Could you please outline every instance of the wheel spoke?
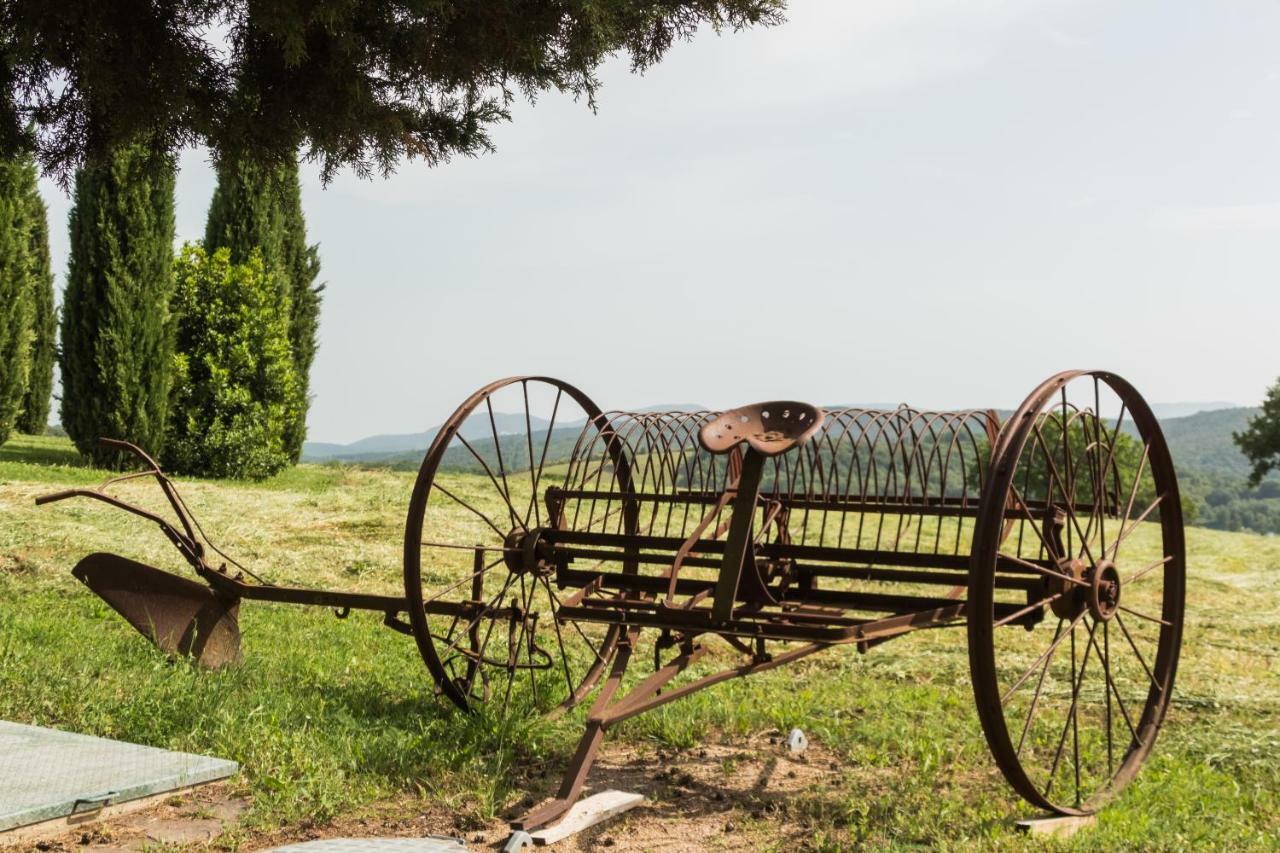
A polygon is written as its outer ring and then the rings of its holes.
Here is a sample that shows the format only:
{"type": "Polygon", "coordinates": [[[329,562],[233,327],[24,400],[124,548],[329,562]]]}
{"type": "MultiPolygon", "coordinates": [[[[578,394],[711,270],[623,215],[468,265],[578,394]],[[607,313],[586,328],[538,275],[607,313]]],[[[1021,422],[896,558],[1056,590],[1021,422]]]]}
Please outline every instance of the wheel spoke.
{"type": "MultiPolygon", "coordinates": [[[[1106,734],[1108,765],[1108,779],[1114,774],[1114,767],[1111,698],[1110,690],[1104,691],[1106,699],[1105,710],[1106,734]]],[[[1104,669],[1104,675],[1110,686],[1112,682],[1109,651],[1109,622],[1103,622],[1103,647],[1102,662],[1104,669]]]]}
{"type": "MultiPolygon", "coordinates": [[[[1134,740],[1142,746],[1142,741],[1135,728],[1124,704],[1122,696],[1108,673],[1106,677],[1107,693],[1108,699],[1114,695],[1122,716],[1134,740]]],[[[1089,645],[1086,649],[1087,656],[1089,647],[1093,648],[1106,668],[1107,662],[1091,636],[1089,645]]]]}
{"type": "MultiPolygon", "coordinates": [[[[1086,658],[1080,668],[1080,680],[1077,684],[1073,697],[1073,705],[1071,714],[1072,726],[1072,743],[1075,790],[1075,804],[1078,808],[1080,802],[1080,766],[1079,743],[1079,684],[1083,682],[1084,672],[1084,665],[1088,663],[1087,655],[1089,646],[1092,642],[1092,636],[1096,628],[1096,622],[1090,626],[1089,644],[1086,644],[1085,652],[1086,658]]],[[[1076,665],[1076,646],[1075,637],[1073,631],[1071,645],[1073,676],[1076,665]]]]}
{"type": "MultiPolygon", "coordinates": [[[[592,651],[596,661],[602,661],[605,659],[601,652],[601,648],[596,646],[581,628],[575,620],[569,619],[568,624],[575,629],[592,651]]],[[[548,583],[547,590],[555,602],[555,606],[557,613],[561,606],[560,599],[555,594],[548,583]]]]}
{"type": "Polygon", "coordinates": [[[1127,641],[1151,682],[1154,687],[1159,691],[1164,692],[1164,686],[1156,679],[1119,614],[1116,614],[1116,621],[1127,641]]]}
{"type": "MultiPolygon", "coordinates": [[[[1052,657],[1051,655],[1045,659],[1038,679],[1036,689],[1023,726],[1015,754],[1020,756],[1023,747],[1035,714],[1052,657]]],[[[1060,636],[1064,619],[1059,618],[1055,629],[1054,642],[1060,636]]]]}
{"type": "Polygon", "coordinates": [[[1171,556],[1167,556],[1140,570],[1122,581],[1122,585],[1127,585],[1132,583],[1155,569],[1167,564],[1174,558],[1171,556]]]}
{"type": "Polygon", "coordinates": [[[1016,564],[1069,583],[1081,586],[1088,586],[1083,580],[1061,573],[1002,552],[998,552],[997,556],[1010,561],[1016,564]]]}
{"type": "MultiPolygon", "coordinates": [[[[1110,465],[1113,459],[1116,442],[1108,436],[1107,440],[1108,452],[1105,461],[1100,452],[1096,453],[1099,462],[1094,489],[1094,503],[1097,513],[1100,542],[1099,552],[1105,553],[1106,535],[1105,527],[1106,509],[1106,472],[1110,470],[1110,465]]],[[[1101,415],[1100,390],[1098,376],[1093,376],[1094,400],[1093,418],[1096,442],[1096,447],[1100,450],[1103,443],[1105,430],[1101,415]]]]}
{"type": "MultiPolygon", "coordinates": [[[[495,447],[495,452],[500,473],[503,481],[504,491],[507,497],[508,505],[511,506],[510,495],[510,487],[507,480],[505,465],[503,459],[501,444],[496,425],[491,396],[486,396],[485,401],[487,412],[495,447]]],[[[526,516],[523,520],[524,527],[528,528],[528,520],[526,516]]],[[[529,464],[532,465],[532,459],[529,464]]]]}
{"type": "Polygon", "coordinates": [[[1057,553],[1058,549],[1045,536],[1041,528],[1029,511],[1026,500],[1016,486],[1011,484],[1010,489],[1012,494],[1027,522],[1031,525],[1032,529],[1040,540],[1043,548],[1053,560],[1060,559],[1063,555],[1057,553]]]}
{"type": "Polygon", "coordinates": [[[1081,612],[1069,623],[1067,632],[1055,639],[1044,653],[1032,665],[1005,693],[1001,698],[1001,706],[1006,705],[1014,692],[1025,682],[1041,663],[1044,659],[1053,654],[1066,637],[1085,616],[1085,612],[1081,612]]]}
{"type": "Polygon", "coordinates": [[[550,586],[546,579],[541,578],[542,583],[547,595],[550,619],[554,627],[559,648],[566,681],[567,695],[571,698],[576,690],[570,670],[567,650],[565,646],[560,624],[560,620],[556,618],[556,605],[550,590],[550,586]]]}
{"type": "MultiPolygon", "coordinates": [[[[1044,796],[1048,796],[1049,791],[1056,776],[1058,766],[1064,751],[1067,735],[1070,730],[1075,719],[1078,705],[1079,692],[1088,663],[1087,656],[1081,666],[1077,675],[1073,658],[1072,683],[1072,698],[1067,717],[1064,723],[1062,731],[1044,790],[1044,796]]],[[[1092,638],[1093,631],[1096,627],[1096,623],[1092,623],[1090,629],[1090,638],[1092,638]]],[[[1083,618],[1083,612],[1077,619],[1083,618]]],[[[1071,628],[1077,623],[1073,622],[1071,628]]],[[[1073,629],[1071,633],[1074,638],[1073,629]]]]}
{"type": "Polygon", "coordinates": [[[1136,500],[1138,488],[1148,460],[1149,445],[1144,444],[1143,453],[1139,463],[1138,469],[1131,484],[1130,491],[1120,525],[1121,530],[1116,540],[1111,547],[1111,559],[1115,560],[1119,546],[1127,534],[1125,528],[1126,523],[1130,521],[1133,506],[1136,500]]]}
{"type": "MultiPolygon", "coordinates": [[[[1044,451],[1049,474],[1063,494],[1064,500],[1069,502],[1066,512],[1071,524],[1079,538],[1085,554],[1091,564],[1095,562],[1090,551],[1084,533],[1080,528],[1074,509],[1074,495],[1067,490],[1053,460],[1049,454],[1042,435],[1037,427],[1035,434],[1037,439],[1044,451]]],[[[1063,427],[1064,436],[1068,430],[1064,422],[1063,427]]],[[[1069,552],[1074,549],[1068,548],[1069,552]]]]}
{"type": "MultiPolygon", "coordinates": [[[[552,409],[543,446],[538,463],[536,475],[533,479],[533,487],[530,500],[534,507],[534,511],[538,513],[537,504],[539,492],[538,488],[540,484],[551,439],[554,432],[556,420],[563,391],[558,388],[552,409]]],[[[548,524],[556,525],[555,519],[548,519],[548,524]]],[[[527,390],[526,392],[526,407],[527,405],[527,390]]],[[[541,520],[537,523],[541,526],[541,520]]]]}
{"type": "Polygon", "coordinates": [[[1059,592],[1039,601],[1026,606],[1000,619],[993,623],[993,628],[998,628],[1015,621],[1026,614],[1042,608],[1047,605],[1063,597],[1066,592],[1059,592]]]}
{"type": "Polygon", "coordinates": [[[506,534],[496,526],[496,524],[486,515],[458,497],[437,482],[432,486],[463,507],[479,517],[503,539],[505,540],[506,534]]]}
{"type": "Polygon", "coordinates": [[[480,464],[508,508],[511,523],[513,528],[519,526],[519,517],[513,505],[506,484],[505,475],[503,485],[499,485],[496,478],[488,464],[460,432],[456,437],[462,444],[480,464]]]}
{"type": "Polygon", "coordinates": [[[429,598],[425,599],[424,604],[428,604],[433,602],[467,582],[479,577],[493,568],[503,561],[504,557],[499,557],[498,559],[434,594],[429,598]]]}
{"type": "Polygon", "coordinates": [[[1118,609],[1125,612],[1148,621],[1162,625],[1162,626],[1171,627],[1171,623],[1161,618],[1151,616],[1124,605],[1118,605],[1118,609]]]}
{"type": "Polygon", "coordinates": [[[530,617],[532,593],[536,584],[531,584],[529,592],[525,592],[525,577],[521,574],[522,602],[522,617],[521,621],[522,629],[522,641],[526,639],[527,632],[527,645],[525,645],[526,659],[529,665],[528,672],[535,708],[539,708],[538,687],[534,669],[533,649],[536,642],[536,623],[530,617]]]}

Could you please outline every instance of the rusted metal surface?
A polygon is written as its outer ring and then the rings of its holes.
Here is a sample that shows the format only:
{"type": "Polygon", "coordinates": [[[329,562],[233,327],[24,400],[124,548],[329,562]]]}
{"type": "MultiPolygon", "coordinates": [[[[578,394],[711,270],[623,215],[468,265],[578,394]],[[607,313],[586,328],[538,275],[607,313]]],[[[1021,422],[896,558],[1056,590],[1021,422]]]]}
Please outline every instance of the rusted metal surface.
{"type": "Polygon", "coordinates": [[[86,556],[73,570],[73,575],[107,603],[131,625],[160,649],[172,655],[190,656],[202,665],[217,668],[238,662],[241,658],[237,599],[225,597],[208,586],[113,554],[99,553],[86,556]]]}
{"type": "Polygon", "coordinates": [[[381,612],[386,626],[412,635],[440,693],[461,709],[491,714],[556,713],[591,700],[585,730],[556,798],[512,823],[527,831],[559,821],[578,797],[610,726],[726,680],[755,674],[843,644],[864,651],[917,630],[967,629],[975,701],[992,755],[1012,786],[1032,804],[1063,814],[1089,814],[1125,786],[1146,758],[1168,707],[1180,640],[1185,560],[1176,479],[1158,424],[1133,388],[1111,373],[1075,371],[1054,377],[1035,390],[1006,423],[992,409],[943,412],[820,407],[796,401],[773,401],[717,412],[604,412],[577,388],[549,377],[514,377],[480,388],[445,422],[424,457],[404,526],[404,597],[275,586],[218,552],[195,523],[172,482],[142,454],[173,510],[174,522],[120,501],[103,489],[59,493],[99,499],[157,522],[207,586],[204,598],[119,558],[97,557],[110,573],[148,581],[104,594],[136,626],[161,613],[147,636],[171,652],[194,653],[200,645],[199,601],[233,603],[248,599],[381,612]],[[652,672],[633,684],[627,670],[652,663],[652,672]],[[718,642],[738,660],[706,654],[718,642]]]}

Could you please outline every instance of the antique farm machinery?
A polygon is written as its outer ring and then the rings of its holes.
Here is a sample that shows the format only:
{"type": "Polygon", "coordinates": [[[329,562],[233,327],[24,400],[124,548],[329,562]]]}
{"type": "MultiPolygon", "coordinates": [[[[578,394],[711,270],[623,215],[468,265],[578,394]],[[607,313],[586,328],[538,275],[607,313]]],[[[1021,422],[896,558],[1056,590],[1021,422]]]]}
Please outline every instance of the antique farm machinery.
{"type": "Polygon", "coordinates": [[[1173,689],[1183,617],[1185,559],[1179,494],[1170,455],[1152,410],[1125,380],[1101,371],[1070,371],[1044,381],[1007,419],[990,410],[943,412],[830,408],[783,400],[722,411],[603,412],[576,388],[545,376],[505,379],[475,392],[440,429],[421,464],[404,531],[404,595],[379,595],[277,586],[214,563],[214,551],[171,481],[139,451],[160,486],[177,518],[177,524],[97,490],[74,490],[39,498],[40,504],[78,495],[105,501],[158,523],[204,583],[197,583],[114,555],[91,555],[74,572],[158,646],[219,666],[239,657],[238,602],[261,600],[380,612],[388,626],[413,636],[440,693],[462,710],[558,712],[590,699],[583,736],[555,798],[512,823],[519,830],[553,824],[575,803],[608,727],[715,683],[781,666],[837,645],[869,648],[923,629],[967,630],[970,677],[981,724],[995,762],[1016,791],[1037,807],[1068,816],[1094,812],[1131,780],[1153,746],[1173,689]],[[651,672],[630,674],[652,654],[651,672]]]}

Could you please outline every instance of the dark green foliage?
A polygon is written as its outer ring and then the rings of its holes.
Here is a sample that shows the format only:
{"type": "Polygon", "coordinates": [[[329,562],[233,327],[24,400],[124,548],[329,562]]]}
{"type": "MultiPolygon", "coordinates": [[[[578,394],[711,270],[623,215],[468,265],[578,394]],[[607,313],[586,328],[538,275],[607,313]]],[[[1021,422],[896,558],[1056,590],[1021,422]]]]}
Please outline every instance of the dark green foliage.
{"type": "Polygon", "coordinates": [[[1249,481],[1250,485],[1257,487],[1268,472],[1280,469],[1280,380],[1269,389],[1260,413],[1250,420],[1246,430],[1233,434],[1233,439],[1252,465],[1249,481]]]}
{"type": "Polygon", "coordinates": [[[158,138],[165,147],[201,141],[236,160],[248,155],[283,162],[304,145],[323,163],[326,176],[346,164],[363,173],[390,170],[401,157],[418,157],[433,165],[456,154],[472,155],[490,148],[489,126],[508,117],[512,99],[554,89],[582,96],[592,105],[598,86],[595,69],[612,54],[625,53],[637,71],[657,63],[676,41],[690,39],[700,28],[729,29],[781,22],[782,0],[630,0],[626,2],[582,2],[578,0],[504,0],[391,3],[373,0],[170,0],[158,3],[147,0],[12,0],[0,5],[0,87],[0,146],[32,144],[24,129],[34,121],[40,158],[47,169],[65,176],[86,154],[144,136],[158,138]],[[206,33],[229,24],[230,50],[206,33]]]}
{"type": "Polygon", "coordinates": [[[31,294],[31,350],[29,378],[17,425],[19,431],[30,434],[43,434],[47,427],[50,410],[56,352],[57,324],[48,235],[47,210],[38,190],[35,164],[29,160],[22,167],[22,190],[25,198],[28,241],[28,283],[31,294]]]}
{"type": "Polygon", "coordinates": [[[28,380],[31,351],[31,293],[29,275],[27,220],[28,206],[23,189],[22,164],[11,161],[0,163],[0,445],[7,440],[19,415],[28,380]]]}
{"type": "Polygon", "coordinates": [[[303,443],[306,437],[306,418],[310,403],[309,375],[318,346],[318,332],[323,284],[317,284],[320,268],[318,245],[307,245],[305,221],[301,200],[301,190],[296,163],[283,170],[280,186],[283,226],[281,268],[288,276],[290,286],[291,310],[289,334],[300,398],[294,417],[286,428],[285,442],[292,462],[297,463],[301,457],[303,443]]]}
{"type": "Polygon", "coordinates": [[[256,251],[260,251],[269,268],[283,253],[283,227],[279,200],[280,168],[266,165],[252,159],[238,160],[223,158],[217,169],[217,183],[207,216],[204,247],[210,254],[221,248],[228,248],[231,263],[244,263],[256,251]]]}
{"type": "Polygon", "coordinates": [[[173,306],[176,323],[176,351],[169,435],[163,458],[165,467],[175,473],[205,476],[262,479],[286,467],[291,462],[283,439],[297,400],[292,356],[288,340],[289,300],[280,297],[276,281],[266,270],[260,254],[254,254],[243,264],[232,264],[227,247],[208,255],[203,248],[187,245],[175,264],[176,287],[173,306]]]}
{"type": "Polygon", "coordinates": [[[298,462],[306,434],[306,416],[309,405],[309,373],[316,350],[322,285],[317,285],[319,262],[317,247],[307,245],[296,160],[272,167],[252,160],[234,161],[225,157],[219,166],[218,181],[206,225],[205,248],[211,252],[224,247],[229,249],[232,263],[244,263],[255,251],[260,252],[269,272],[276,278],[280,292],[290,300],[289,334],[298,399],[291,407],[293,416],[285,431],[285,444],[291,461],[298,462]]]}
{"type": "Polygon", "coordinates": [[[172,294],[174,219],[174,167],[172,157],[136,143],[92,160],[78,173],[70,222],[71,251],[61,321],[62,424],[79,449],[101,466],[115,467],[129,463],[128,458],[97,446],[99,436],[130,440],[154,455],[163,448],[172,367],[173,337],[168,305],[172,294]]]}

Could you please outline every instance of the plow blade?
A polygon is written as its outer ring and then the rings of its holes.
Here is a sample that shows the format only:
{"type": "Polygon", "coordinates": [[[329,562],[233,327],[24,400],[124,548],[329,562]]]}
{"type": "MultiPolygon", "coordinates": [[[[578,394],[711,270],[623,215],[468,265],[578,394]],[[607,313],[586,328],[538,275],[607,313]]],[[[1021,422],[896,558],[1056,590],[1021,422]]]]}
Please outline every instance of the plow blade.
{"type": "Polygon", "coordinates": [[[112,554],[95,552],[81,560],[71,572],[157,647],[171,655],[190,656],[203,666],[217,668],[238,662],[241,658],[237,600],[228,601],[203,584],[112,554]]]}

